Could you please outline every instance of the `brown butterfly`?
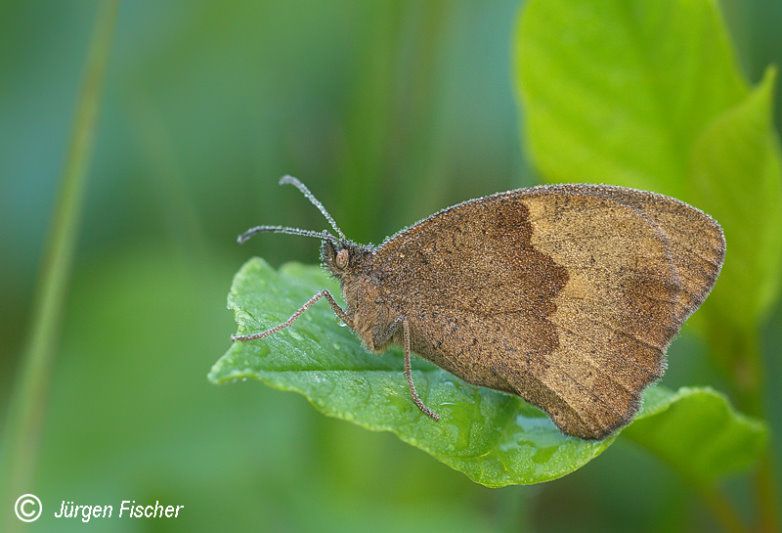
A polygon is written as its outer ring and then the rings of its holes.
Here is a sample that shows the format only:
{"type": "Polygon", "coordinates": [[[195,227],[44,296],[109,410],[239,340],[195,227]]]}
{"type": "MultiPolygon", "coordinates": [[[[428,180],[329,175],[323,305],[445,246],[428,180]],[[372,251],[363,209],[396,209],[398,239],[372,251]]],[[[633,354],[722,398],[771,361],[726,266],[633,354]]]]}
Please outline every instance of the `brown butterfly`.
{"type": "Polygon", "coordinates": [[[340,281],[347,308],[343,310],[327,290],[319,291],[285,322],[264,332],[232,337],[238,341],[258,340],[288,327],[313,304],[325,297],[338,317],[353,329],[369,351],[380,352],[393,342],[404,348],[404,371],[413,401],[423,413],[438,421],[440,417],[423,402],[416,391],[410,368],[411,350],[470,383],[518,395],[547,412],[564,433],[587,439],[602,439],[630,421],[638,409],[642,390],[664,373],[666,348],[686,318],[700,306],[714,284],[724,260],[725,244],[721,228],[710,216],[676,199],[649,192],[605,185],[557,185],[515,190],[467,201],[436,213],[374,246],[350,242],[321,204],[299,180],[286,175],[279,183],[295,185],[321,212],[337,234],[276,226],[257,226],[238,237],[241,244],[258,232],[277,232],[322,239],[321,258],[328,271],[340,281]]]}

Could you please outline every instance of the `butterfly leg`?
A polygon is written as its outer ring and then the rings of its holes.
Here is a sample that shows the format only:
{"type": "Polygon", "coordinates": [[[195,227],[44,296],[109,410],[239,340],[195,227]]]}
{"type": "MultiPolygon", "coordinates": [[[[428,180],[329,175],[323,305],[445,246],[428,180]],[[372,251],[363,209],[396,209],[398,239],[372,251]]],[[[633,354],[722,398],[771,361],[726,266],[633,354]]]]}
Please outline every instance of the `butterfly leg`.
{"type": "Polygon", "coordinates": [[[335,313],[346,325],[351,326],[351,321],[348,315],[339,305],[328,290],[322,290],[316,294],[306,302],[286,321],[276,326],[261,332],[245,335],[231,335],[232,341],[247,341],[261,339],[278,332],[290,326],[306,311],[319,300],[324,297],[326,298],[335,313]]]}
{"type": "Polygon", "coordinates": [[[407,319],[403,319],[402,323],[404,339],[404,373],[408,383],[408,387],[413,401],[418,408],[425,414],[436,421],[440,421],[440,416],[425,405],[418,394],[414,384],[411,368],[411,352],[410,329],[407,319]]]}

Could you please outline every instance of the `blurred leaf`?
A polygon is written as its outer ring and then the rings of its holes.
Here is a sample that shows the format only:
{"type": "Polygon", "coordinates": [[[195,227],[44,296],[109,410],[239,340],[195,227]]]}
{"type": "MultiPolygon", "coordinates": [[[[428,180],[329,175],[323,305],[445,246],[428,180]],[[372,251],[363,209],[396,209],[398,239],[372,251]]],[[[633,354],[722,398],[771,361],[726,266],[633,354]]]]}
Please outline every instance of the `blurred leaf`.
{"type": "Polygon", "coordinates": [[[778,289],[782,241],[782,168],[777,140],[772,127],[771,109],[776,70],[770,67],[759,85],[740,102],[717,117],[702,134],[694,146],[690,172],[695,193],[724,227],[729,251],[721,277],[721,290],[716,291],[712,299],[721,316],[730,317],[745,329],[753,327],[773,301],[778,289]]]}
{"type": "MultiPolygon", "coordinates": [[[[319,411],[374,431],[391,431],[404,441],[424,450],[442,462],[484,485],[494,487],[516,484],[532,484],[561,477],[579,468],[604,451],[614,441],[613,437],[597,443],[564,436],[545,414],[515,396],[468,384],[451,374],[419,359],[414,364],[416,383],[425,401],[442,415],[441,422],[435,423],[420,413],[409,398],[399,351],[393,350],[380,357],[366,352],[355,335],[347,327],[341,327],[326,303],[311,308],[291,327],[259,342],[235,343],[213,367],[209,377],[215,384],[252,378],[275,388],[302,393],[319,411]]],[[[229,308],[234,310],[240,333],[258,331],[280,323],[317,291],[328,287],[335,295],[340,293],[337,283],[318,267],[289,264],[277,272],[261,259],[251,259],[236,275],[229,297],[229,308]]],[[[687,389],[675,394],[659,387],[648,390],[645,406],[636,420],[667,418],[667,412],[682,413],[670,407],[690,397],[702,398],[707,407],[726,410],[736,440],[742,445],[762,438],[762,426],[737,419],[723,398],[708,390],[687,389]]],[[[723,450],[730,460],[734,453],[750,459],[754,456],[755,446],[740,452],[728,444],[723,450]]],[[[700,416],[700,411],[687,408],[684,415],[700,416]]],[[[664,457],[674,453],[659,445],[664,457]]],[[[710,430],[722,436],[721,426],[710,430]]],[[[742,459],[729,464],[745,464],[742,459]]],[[[707,424],[714,418],[703,417],[707,424]]],[[[723,425],[724,418],[715,420],[723,425]]]]}
{"type": "Polygon", "coordinates": [[[751,467],[766,445],[767,430],[764,424],[734,411],[725,396],[709,388],[697,388],[683,387],[675,393],[659,387],[652,387],[646,393],[643,413],[621,434],[638,443],[691,479],[704,482],[751,467]]]}
{"type": "Polygon", "coordinates": [[[685,194],[684,180],[691,146],[704,127],[718,114],[736,103],[748,92],[735,64],[734,54],[715,2],[708,0],[600,0],[589,2],[574,0],[530,0],[520,18],[516,41],[517,88],[527,116],[525,131],[532,159],[548,181],[598,181],[655,190],[678,196],[685,194]]]}
{"type": "Polygon", "coordinates": [[[550,181],[591,181],[640,187],[676,196],[714,215],[725,229],[728,250],[724,275],[704,308],[711,344],[727,361],[752,354],[755,327],[777,295],[782,250],[782,190],[777,139],[771,125],[771,98],[774,76],[769,72],[760,87],[751,93],[736,64],[734,51],[716,2],[709,0],[599,0],[591,3],[572,0],[531,0],[520,17],[516,42],[517,89],[526,114],[525,131],[531,156],[544,178],[550,181]]]}

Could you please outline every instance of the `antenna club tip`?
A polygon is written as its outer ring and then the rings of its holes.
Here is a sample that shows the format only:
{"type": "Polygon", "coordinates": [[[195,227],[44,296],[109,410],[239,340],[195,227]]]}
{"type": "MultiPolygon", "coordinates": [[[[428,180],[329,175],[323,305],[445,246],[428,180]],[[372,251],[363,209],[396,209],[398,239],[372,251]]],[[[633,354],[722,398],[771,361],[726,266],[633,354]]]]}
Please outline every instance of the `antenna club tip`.
{"type": "Polygon", "coordinates": [[[286,174],[279,179],[278,183],[279,185],[290,184],[298,182],[297,178],[294,177],[288,174],[286,174]]]}
{"type": "Polygon", "coordinates": [[[243,244],[246,242],[247,238],[245,235],[246,234],[241,234],[237,236],[236,240],[237,244],[243,244]]]}

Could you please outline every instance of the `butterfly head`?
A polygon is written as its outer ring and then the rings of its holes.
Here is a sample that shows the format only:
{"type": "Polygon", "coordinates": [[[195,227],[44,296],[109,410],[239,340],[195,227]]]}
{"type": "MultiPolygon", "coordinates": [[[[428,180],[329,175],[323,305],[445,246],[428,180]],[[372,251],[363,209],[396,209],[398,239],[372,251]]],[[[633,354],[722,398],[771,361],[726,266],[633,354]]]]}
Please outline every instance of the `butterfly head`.
{"type": "Polygon", "coordinates": [[[372,247],[359,244],[344,240],[328,240],[324,239],[321,248],[321,261],[323,265],[331,274],[340,279],[352,273],[360,271],[367,263],[372,252],[372,247]]]}
{"type": "Polygon", "coordinates": [[[237,241],[241,244],[257,233],[266,232],[290,234],[317,238],[322,240],[321,253],[321,260],[324,266],[336,277],[340,280],[351,273],[360,270],[372,253],[372,247],[355,243],[346,239],[345,235],[325,208],[312,194],[306,186],[297,179],[291,176],[284,176],[279,183],[293,185],[322,213],[336,234],[336,236],[326,230],[320,231],[307,230],[298,228],[278,226],[257,226],[248,230],[239,236],[237,241]]]}

